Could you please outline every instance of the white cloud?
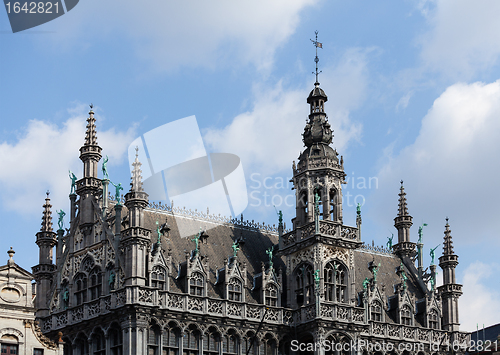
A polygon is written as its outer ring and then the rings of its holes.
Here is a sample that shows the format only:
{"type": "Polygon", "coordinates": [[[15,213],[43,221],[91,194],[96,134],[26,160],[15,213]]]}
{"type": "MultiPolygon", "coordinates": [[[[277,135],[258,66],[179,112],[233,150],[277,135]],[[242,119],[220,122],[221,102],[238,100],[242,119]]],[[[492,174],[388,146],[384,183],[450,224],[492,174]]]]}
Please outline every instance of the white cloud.
{"type": "MultiPolygon", "coordinates": [[[[77,105],[68,110],[70,117],[61,126],[38,120],[31,120],[22,134],[15,143],[0,143],[0,182],[3,187],[0,196],[4,208],[23,213],[41,213],[45,190],[50,190],[53,209],[66,209],[67,203],[67,196],[70,191],[70,180],[68,176],[69,168],[80,178],[82,173],[82,163],[79,159],[79,149],[84,143],[86,120],[85,105],[77,105]]],[[[128,144],[134,136],[134,126],[124,133],[113,129],[101,132],[97,126],[98,143],[103,149],[103,154],[108,155],[112,164],[123,161],[128,144]]]]}
{"type": "Polygon", "coordinates": [[[474,331],[478,323],[481,327],[484,323],[486,326],[496,324],[500,318],[500,297],[496,291],[491,287],[487,286],[487,278],[500,272],[500,268],[498,264],[486,264],[478,261],[469,265],[464,274],[463,283],[463,294],[459,300],[460,316],[461,330],[474,331]]]}
{"type": "MultiPolygon", "coordinates": [[[[500,190],[496,182],[500,172],[497,157],[500,151],[500,119],[500,80],[489,84],[480,83],[452,85],[437,99],[422,121],[421,129],[415,142],[402,149],[397,155],[387,155],[379,172],[379,188],[372,197],[375,205],[374,212],[380,220],[389,220],[395,216],[397,205],[398,181],[402,178],[405,182],[410,214],[414,216],[416,224],[420,224],[422,220],[429,224],[427,235],[434,235],[438,244],[441,239],[445,223],[444,218],[448,215],[452,226],[454,239],[464,243],[496,242],[491,230],[496,230],[499,211],[500,190]]],[[[390,154],[391,148],[385,152],[390,154]]]]}
{"type": "MultiPolygon", "coordinates": [[[[271,88],[261,84],[254,87],[255,99],[252,110],[236,116],[230,125],[222,129],[208,129],[204,136],[205,142],[211,147],[212,151],[233,153],[238,155],[243,163],[247,174],[257,169],[264,174],[274,174],[290,170],[292,161],[296,160],[303,147],[301,136],[309,113],[309,107],[305,100],[313,86],[311,81],[307,89],[285,90],[280,82],[271,88]],[[252,171],[247,171],[250,166],[252,171]]],[[[319,78],[327,84],[322,86],[329,98],[325,108],[334,131],[335,136],[332,145],[342,152],[351,140],[359,140],[361,133],[361,124],[352,122],[349,116],[349,111],[357,107],[364,99],[368,78],[366,67],[366,56],[369,51],[357,50],[348,50],[336,68],[328,68],[322,69],[326,74],[319,78]]]]}
{"type": "Polygon", "coordinates": [[[236,63],[251,63],[260,68],[267,68],[272,62],[275,49],[284,43],[294,31],[299,22],[300,12],[308,6],[315,4],[318,0],[281,0],[267,1],[263,0],[243,1],[222,0],[212,1],[158,1],[139,2],[135,1],[107,2],[89,0],[78,4],[76,8],[50,25],[58,32],[50,38],[57,40],[57,47],[64,43],[68,46],[78,43],[80,48],[91,47],[89,34],[99,34],[100,38],[125,35],[129,38],[136,55],[148,62],[153,62],[155,69],[170,71],[180,66],[192,67],[199,66],[212,68],[230,63],[233,68],[236,63]]]}
{"type": "Polygon", "coordinates": [[[460,0],[440,0],[432,1],[420,0],[418,6],[429,21],[431,29],[420,38],[422,46],[422,57],[426,65],[432,69],[440,71],[454,78],[471,78],[473,74],[487,70],[497,63],[500,53],[500,38],[498,34],[500,30],[500,22],[497,15],[500,11],[500,2],[493,0],[476,1],[460,0]]]}

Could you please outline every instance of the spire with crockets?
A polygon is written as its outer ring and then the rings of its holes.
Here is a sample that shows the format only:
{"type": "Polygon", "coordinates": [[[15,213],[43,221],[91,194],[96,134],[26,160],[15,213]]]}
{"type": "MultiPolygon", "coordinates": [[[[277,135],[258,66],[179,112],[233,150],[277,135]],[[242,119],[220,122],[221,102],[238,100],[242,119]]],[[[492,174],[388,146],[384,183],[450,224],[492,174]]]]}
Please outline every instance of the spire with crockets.
{"type": "Polygon", "coordinates": [[[408,212],[407,204],[406,195],[404,188],[403,181],[401,180],[400,192],[399,193],[398,213],[394,221],[394,225],[398,231],[398,243],[393,246],[395,253],[402,257],[403,256],[412,257],[415,253],[415,243],[410,242],[410,228],[412,225],[412,216],[408,212]]]}
{"type": "Polygon", "coordinates": [[[139,191],[137,192],[143,191],[142,175],[142,172],[140,168],[142,164],[138,159],[138,152],[139,148],[137,147],[134,149],[136,150],[136,154],[134,162],[132,164],[133,168],[132,172],[131,191],[139,191]]]}
{"type": "Polygon", "coordinates": [[[456,283],[455,269],[458,264],[458,255],[454,254],[450,227],[448,221],[447,217],[444,234],[444,240],[443,255],[439,259],[439,265],[443,271],[443,285],[438,288],[440,294],[442,298],[443,306],[443,329],[450,331],[459,331],[458,304],[458,299],[462,293],[462,285],[456,283]]]}
{"type": "Polygon", "coordinates": [[[49,191],[47,191],[46,195],[45,203],[43,206],[44,210],[43,211],[41,227],[40,231],[43,232],[53,232],[52,215],[51,209],[52,205],[50,204],[49,191]]]}

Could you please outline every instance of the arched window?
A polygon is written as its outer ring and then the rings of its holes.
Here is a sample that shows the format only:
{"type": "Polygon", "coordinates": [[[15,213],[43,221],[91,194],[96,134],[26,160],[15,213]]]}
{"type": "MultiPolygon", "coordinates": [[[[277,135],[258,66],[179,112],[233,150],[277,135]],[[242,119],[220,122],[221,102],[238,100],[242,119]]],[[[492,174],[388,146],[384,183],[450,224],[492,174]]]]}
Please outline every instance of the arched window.
{"type": "Polygon", "coordinates": [[[243,354],[247,354],[258,355],[259,351],[259,345],[258,341],[254,336],[253,332],[249,332],[246,337],[242,339],[242,346],[241,353],[243,354]]]}
{"type": "Polygon", "coordinates": [[[119,326],[115,324],[110,329],[108,333],[108,336],[110,344],[110,349],[111,355],[122,355],[123,351],[122,350],[122,342],[123,344],[122,337],[122,332],[119,326]]]}
{"type": "Polygon", "coordinates": [[[314,299],[314,282],[313,269],[311,264],[307,263],[302,263],[296,268],[295,275],[296,289],[295,287],[296,297],[296,301],[298,306],[305,305],[313,303],[314,299]]]}
{"type": "Polygon", "coordinates": [[[160,334],[161,334],[159,326],[155,324],[156,325],[151,325],[148,329],[148,340],[147,344],[148,350],[148,355],[158,355],[160,354],[159,350],[160,342],[160,334]]]}
{"type": "Polygon", "coordinates": [[[262,355],[274,355],[277,347],[276,348],[276,343],[275,339],[268,335],[266,335],[261,344],[259,353],[262,355]]]}
{"type": "Polygon", "coordinates": [[[401,310],[401,324],[408,325],[412,325],[412,313],[410,308],[408,305],[404,305],[401,310]]]}
{"type": "Polygon", "coordinates": [[[228,284],[228,299],[234,301],[242,301],[242,283],[239,279],[235,278],[231,278],[228,284]]]}
{"type": "Polygon", "coordinates": [[[195,329],[187,329],[183,337],[183,355],[198,355],[199,353],[199,331],[195,329]]]}
{"type": "Polygon", "coordinates": [[[332,335],[327,337],[325,344],[329,347],[329,351],[325,351],[325,355],[349,355],[351,348],[351,343],[348,337],[344,335],[340,334],[332,335]]]}
{"type": "Polygon", "coordinates": [[[428,319],[429,328],[435,329],[439,329],[439,320],[437,311],[434,309],[433,309],[429,312],[428,319]]]}
{"type": "Polygon", "coordinates": [[[238,353],[238,340],[237,336],[233,333],[225,336],[224,335],[223,342],[223,354],[226,355],[233,355],[238,353]]]}
{"type": "Polygon", "coordinates": [[[204,335],[203,338],[203,354],[215,355],[219,354],[219,350],[220,338],[219,334],[214,331],[210,331],[204,335]]]}
{"type": "Polygon", "coordinates": [[[162,267],[158,266],[154,266],[151,273],[151,286],[157,288],[161,290],[166,290],[166,273],[164,269],[162,267]]]}
{"type": "Polygon", "coordinates": [[[87,300],[87,278],[85,274],[81,273],[77,274],[74,280],[74,284],[76,285],[75,297],[75,301],[76,305],[80,305],[86,302],[87,300]]]}
{"type": "Polygon", "coordinates": [[[189,284],[190,282],[190,288],[189,292],[191,295],[202,296],[204,295],[204,278],[202,274],[198,272],[194,272],[191,276],[190,279],[189,284]]]}
{"type": "Polygon", "coordinates": [[[264,291],[265,303],[267,306],[271,306],[276,307],[278,304],[278,288],[273,284],[268,284],[265,290],[264,291]]]}
{"type": "Polygon", "coordinates": [[[91,272],[89,276],[90,278],[90,288],[89,286],[90,294],[90,299],[92,300],[96,299],[100,297],[102,292],[102,273],[99,267],[95,267],[91,272]]]}
{"type": "Polygon", "coordinates": [[[93,355],[105,355],[106,350],[104,332],[103,334],[102,330],[98,330],[93,334],[91,339],[92,345],[92,351],[93,355]]]}
{"type": "Polygon", "coordinates": [[[18,338],[14,335],[10,334],[6,334],[2,336],[0,340],[1,344],[1,354],[4,355],[18,354],[19,353],[18,342],[18,338]]]}
{"type": "Polygon", "coordinates": [[[378,321],[378,322],[382,321],[382,307],[379,301],[373,301],[371,304],[370,308],[371,318],[372,321],[378,321]]]}
{"type": "Polygon", "coordinates": [[[88,355],[89,353],[89,349],[88,344],[87,337],[80,333],[74,343],[74,354],[83,355],[88,355]]]}
{"type": "Polygon", "coordinates": [[[171,328],[167,327],[167,328],[163,330],[163,354],[166,355],[178,355],[179,353],[179,344],[180,332],[178,328],[171,328]]]}
{"type": "Polygon", "coordinates": [[[324,271],[325,300],[328,301],[346,303],[348,299],[347,294],[347,268],[342,264],[334,261],[326,264],[324,271]]]}

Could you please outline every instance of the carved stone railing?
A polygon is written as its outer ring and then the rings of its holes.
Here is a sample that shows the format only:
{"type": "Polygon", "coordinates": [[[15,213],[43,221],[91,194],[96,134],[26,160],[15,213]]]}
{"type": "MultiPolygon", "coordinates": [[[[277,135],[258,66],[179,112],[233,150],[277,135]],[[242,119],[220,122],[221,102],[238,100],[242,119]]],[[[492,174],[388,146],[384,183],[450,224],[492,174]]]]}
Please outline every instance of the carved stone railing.
{"type": "MultiPolygon", "coordinates": [[[[319,234],[342,239],[349,241],[359,242],[359,238],[358,229],[355,227],[345,226],[340,223],[324,220],[319,220],[319,234]]],[[[311,222],[307,224],[299,227],[292,231],[287,233],[282,236],[283,246],[286,247],[296,242],[316,236],[315,227],[315,222],[311,222]]]]}
{"type": "Polygon", "coordinates": [[[386,254],[393,254],[392,250],[387,249],[382,246],[369,245],[364,243],[363,243],[360,248],[361,250],[365,250],[379,253],[386,254]]]}
{"type": "Polygon", "coordinates": [[[334,159],[327,157],[322,157],[318,158],[314,157],[310,157],[303,162],[299,163],[295,172],[300,173],[310,169],[325,168],[325,167],[337,169],[343,171],[343,165],[338,163],[338,159],[334,159]]]}

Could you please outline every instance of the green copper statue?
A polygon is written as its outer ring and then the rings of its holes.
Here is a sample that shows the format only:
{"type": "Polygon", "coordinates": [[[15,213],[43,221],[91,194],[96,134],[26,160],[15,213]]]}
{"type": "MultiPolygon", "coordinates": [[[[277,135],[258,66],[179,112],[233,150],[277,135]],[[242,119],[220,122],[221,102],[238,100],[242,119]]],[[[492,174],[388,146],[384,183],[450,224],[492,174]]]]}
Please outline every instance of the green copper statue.
{"type": "Polygon", "coordinates": [[[111,183],[115,188],[115,200],[116,200],[118,205],[121,205],[121,195],[120,191],[124,189],[123,188],[120,183],[117,185],[110,181],[111,183]]]}
{"type": "Polygon", "coordinates": [[[76,191],[76,182],[77,178],[73,172],[69,171],[69,176],[71,180],[71,189],[70,194],[74,194],[76,191]]]}
{"type": "Polygon", "coordinates": [[[58,215],[58,224],[59,230],[63,230],[63,217],[66,215],[64,211],[62,210],[58,211],[56,211],[58,215]]]}
{"type": "Polygon", "coordinates": [[[367,276],[363,282],[363,289],[366,291],[368,288],[369,283],[370,285],[370,280],[367,276]]]}
{"type": "Polygon", "coordinates": [[[362,214],[361,213],[361,204],[359,203],[357,203],[356,210],[358,215],[362,214]]]}
{"type": "Polygon", "coordinates": [[[440,244],[434,248],[430,250],[431,261],[431,265],[434,265],[435,254],[435,250],[439,247],[440,244]]]}
{"type": "Polygon", "coordinates": [[[115,274],[112,270],[109,275],[108,283],[109,285],[109,289],[112,290],[114,289],[115,278],[115,274]]]}
{"type": "Polygon", "coordinates": [[[279,224],[281,225],[283,222],[283,214],[281,210],[278,212],[279,224]]]}
{"type": "Polygon", "coordinates": [[[406,275],[406,274],[403,270],[402,274],[403,284],[403,288],[405,291],[407,287],[407,283],[408,277],[406,275]]]}
{"type": "Polygon", "coordinates": [[[273,247],[271,246],[270,248],[266,250],[266,253],[269,257],[269,267],[272,268],[273,266],[273,260],[272,262],[273,256],[273,247]]]}
{"type": "Polygon", "coordinates": [[[315,195],[314,208],[315,217],[319,217],[319,207],[320,197],[318,193],[316,191],[315,195]]]}
{"type": "Polygon", "coordinates": [[[394,234],[391,234],[391,237],[388,237],[387,248],[389,250],[393,249],[392,248],[392,244],[393,246],[392,242],[394,237],[394,234]]]}
{"type": "Polygon", "coordinates": [[[419,225],[418,233],[419,237],[418,242],[420,245],[422,242],[423,232],[423,228],[424,226],[428,226],[428,224],[424,223],[420,226],[419,225]]]}
{"type": "Polygon", "coordinates": [[[157,239],[157,244],[160,244],[161,243],[161,239],[162,233],[161,234],[159,223],[157,219],[156,223],[157,239]]]}
{"type": "Polygon", "coordinates": [[[196,247],[195,248],[194,254],[197,255],[199,251],[199,241],[202,231],[200,226],[200,232],[192,239],[191,240],[195,242],[196,247]]]}
{"type": "Polygon", "coordinates": [[[106,154],[106,156],[103,160],[102,167],[103,179],[109,179],[109,176],[107,170],[108,157],[106,154]]]}
{"type": "Polygon", "coordinates": [[[319,274],[320,270],[318,269],[314,271],[313,276],[314,274],[314,279],[317,287],[319,288],[320,278],[319,274]]]}
{"type": "Polygon", "coordinates": [[[233,253],[233,257],[237,257],[237,252],[238,252],[240,248],[239,247],[239,243],[236,241],[234,241],[232,245],[233,253]]]}

